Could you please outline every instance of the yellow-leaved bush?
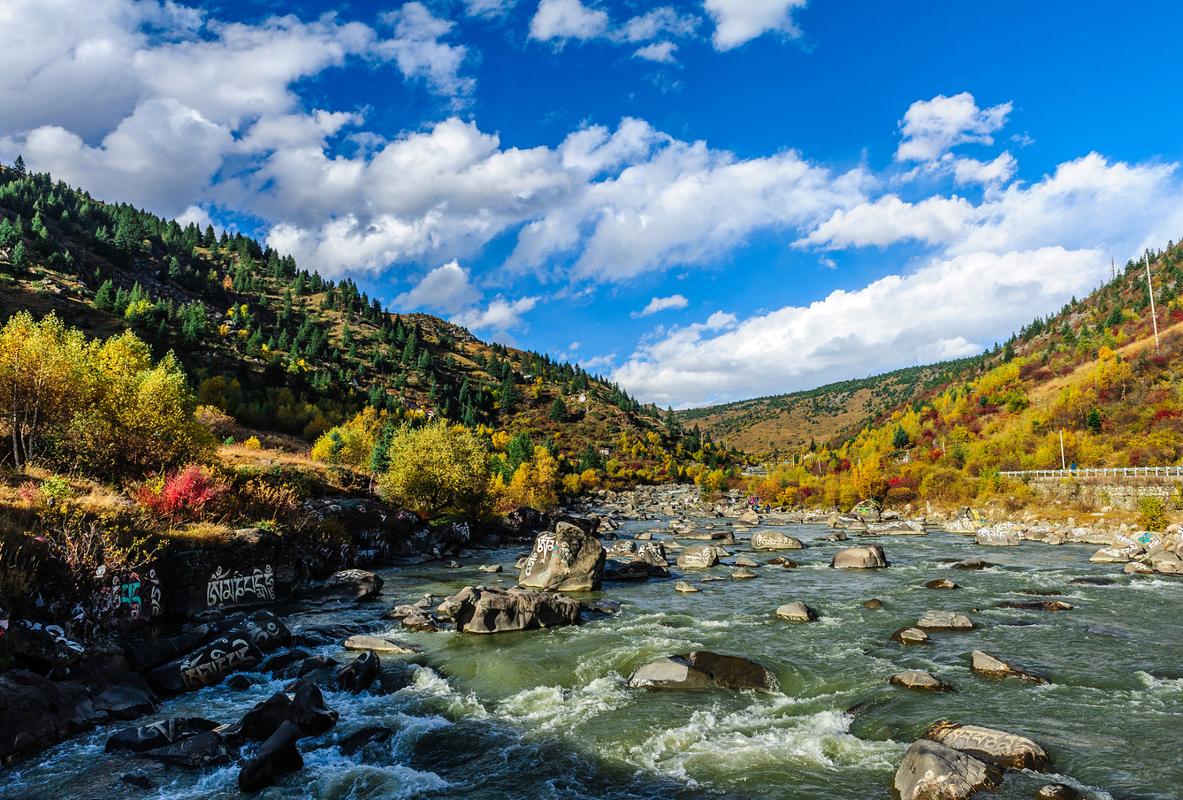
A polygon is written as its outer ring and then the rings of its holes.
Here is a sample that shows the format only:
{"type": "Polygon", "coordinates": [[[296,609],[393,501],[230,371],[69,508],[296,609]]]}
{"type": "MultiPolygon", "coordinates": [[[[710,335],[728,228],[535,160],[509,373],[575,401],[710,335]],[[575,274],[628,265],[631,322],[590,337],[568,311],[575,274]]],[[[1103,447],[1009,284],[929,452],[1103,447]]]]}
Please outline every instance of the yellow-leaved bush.
{"type": "Polygon", "coordinates": [[[364,410],[343,424],[330,428],[316,440],[311,451],[312,458],[322,462],[365,470],[368,470],[375,443],[386,418],[385,412],[380,412],[368,405],[364,410]]]}
{"type": "Polygon", "coordinates": [[[392,436],[387,452],[390,467],[377,479],[377,493],[386,501],[414,512],[423,518],[430,519],[446,514],[466,516],[481,516],[487,511],[489,491],[488,453],[479,437],[469,429],[439,421],[417,429],[401,428],[392,436]]]}
{"type": "Polygon", "coordinates": [[[0,332],[0,424],[5,427],[14,462],[18,467],[39,461],[99,476],[135,477],[208,457],[214,450],[213,436],[195,417],[196,402],[180,366],[171,353],[154,364],[149,346],[129,331],[103,341],[87,339],[82,332],[66,326],[53,313],[36,322],[26,311],[13,315],[0,332]]]}

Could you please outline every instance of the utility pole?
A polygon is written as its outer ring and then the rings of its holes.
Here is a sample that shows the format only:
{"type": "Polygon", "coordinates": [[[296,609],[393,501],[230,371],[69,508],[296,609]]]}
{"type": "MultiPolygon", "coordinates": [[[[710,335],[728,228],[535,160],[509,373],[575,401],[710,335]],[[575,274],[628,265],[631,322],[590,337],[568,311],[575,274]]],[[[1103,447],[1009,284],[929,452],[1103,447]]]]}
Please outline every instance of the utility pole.
{"type": "Polygon", "coordinates": [[[1153,288],[1149,261],[1148,252],[1145,256],[1146,275],[1148,287],[1156,351],[1157,352],[1159,348],[1159,338],[1155,308],[1153,288]]]}
{"type": "Polygon", "coordinates": [[[1064,443],[1064,432],[1062,428],[1059,433],[1061,456],[1062,466],[1062,470],[1066,471],[1066,461],[1064,443]]]}
{"type": "Polygon", "coordinates": [[[1115,281],[1116,279],[1115,261],[1111,256],[1111,281],[1115,281]]]}

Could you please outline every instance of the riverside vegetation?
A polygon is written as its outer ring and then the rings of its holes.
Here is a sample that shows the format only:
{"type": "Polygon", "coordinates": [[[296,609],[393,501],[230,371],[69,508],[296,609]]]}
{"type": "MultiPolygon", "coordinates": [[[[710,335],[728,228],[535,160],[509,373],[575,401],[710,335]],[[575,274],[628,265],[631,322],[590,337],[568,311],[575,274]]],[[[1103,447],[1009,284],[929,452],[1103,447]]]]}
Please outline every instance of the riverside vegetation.
{"type": "Polygon", "coordinates": [[[1170,797],[1182,778],[1169,739],[1140,734],[1182,728],[1177,667],[1183,557],[1174,499],[1146,503],[1136,512],[1049,503],[999,470],[1055,465],[1062,428],[1071,460],[1084,464],[1179,463],[1180,248],[1152,255],[1165,280],[1162,346],[1154,350],[1135,268],[979,359],[904,373],[884,382],[869,423],[852,425],[841,395],[819,389],[835,418],[822,442],[786,439],[773,456],[728,448],[709,414],[660,412],[575,366],[481,341],[428,315],[389,315],[348,281],[333,283],[242,236],[217,235],[93,198],[17,166],[0,169],[0,424],[5,435],[0,534],[0,797],[131,796],[207,797],[265,790],[274,797],[571,796],[969,797],[1170,797]]]}

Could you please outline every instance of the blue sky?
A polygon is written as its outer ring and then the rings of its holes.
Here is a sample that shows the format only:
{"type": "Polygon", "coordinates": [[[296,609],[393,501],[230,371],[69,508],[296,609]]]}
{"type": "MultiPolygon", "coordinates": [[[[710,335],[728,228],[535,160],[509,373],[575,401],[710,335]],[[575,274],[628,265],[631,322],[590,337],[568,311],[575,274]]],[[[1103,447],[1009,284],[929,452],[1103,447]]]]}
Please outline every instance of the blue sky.
{"type": "Polygon", "coordinates": [[[647,400],[681,406],[780,392],[978,351],[1104,280],[1110,266],[1183,234],[1180,70],[1172,55],[1183,9],[1174,3],[862,3],[821,0],[690,0],[662,3],[597,0],[424,0],[410,3],[136,2],[132,0],[10,0],[0,7],[0,159],[16,156],[107,198],[134,202],[160,213],[248,231],[328,275],[351,276],[395,310],[426,310],[470,326],[477,334],[582,362],[647,400]]]}

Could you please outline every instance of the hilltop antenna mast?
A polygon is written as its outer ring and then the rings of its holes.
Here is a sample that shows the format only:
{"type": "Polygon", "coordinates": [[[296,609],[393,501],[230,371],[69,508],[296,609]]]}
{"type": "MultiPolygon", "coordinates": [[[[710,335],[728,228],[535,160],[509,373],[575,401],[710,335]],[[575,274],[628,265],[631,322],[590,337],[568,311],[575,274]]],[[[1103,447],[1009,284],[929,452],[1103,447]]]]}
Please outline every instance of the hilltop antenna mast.
{"type": "Polygon", "coordinates": [[[1146,275],[1148,287],[1154,335],[1156,352],[1159,350],[1159,337],[1155,307],[1152,281],[1148,253],[1145,256],[1146,275]]]}

